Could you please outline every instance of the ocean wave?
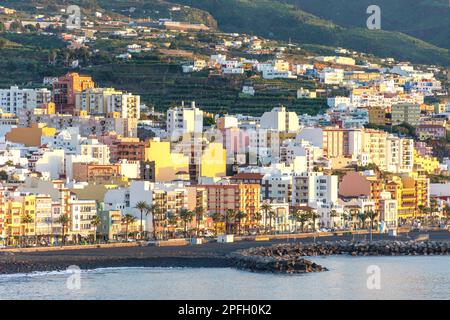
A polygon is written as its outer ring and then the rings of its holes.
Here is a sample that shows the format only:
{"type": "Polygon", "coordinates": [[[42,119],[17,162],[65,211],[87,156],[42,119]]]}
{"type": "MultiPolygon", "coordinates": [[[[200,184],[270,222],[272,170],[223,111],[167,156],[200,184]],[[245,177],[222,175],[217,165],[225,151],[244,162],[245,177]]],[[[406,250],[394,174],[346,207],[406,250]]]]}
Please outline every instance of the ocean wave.
{"type": "MultiPolygon", "coordinates": [[[[140,270],[144,270],[157,272],[161,272],[169,270],[174,270],[193,269],[186,267],[100,267],[102,268],[84,269],[80,270],[81,274],[102,274],[118,272],[123,271],[140,270]]],[[[57,271],[35,271],[28,273],[0,274],[0,282],[3,280],[18,279],[29,278],[54,276],[67,275],[73,274],[73,272],[68,270],[61,270],[57,271]]],[[[210,267],[206,269],[211,269],[210,267]]]]}

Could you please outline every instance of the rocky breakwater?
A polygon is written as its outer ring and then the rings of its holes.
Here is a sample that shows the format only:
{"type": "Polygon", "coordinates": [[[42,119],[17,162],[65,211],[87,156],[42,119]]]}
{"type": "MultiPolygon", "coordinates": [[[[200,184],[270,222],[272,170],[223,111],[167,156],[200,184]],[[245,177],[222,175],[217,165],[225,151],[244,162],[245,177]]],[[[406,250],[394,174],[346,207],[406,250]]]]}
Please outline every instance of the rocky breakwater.
{"type": "Polygon", "coordinates": [[[250,249],[242,250],[229,255],[229,257],[236,268],[256,272],[289,273],[287,274],[298,273],[303,273],[327,271],[326,268],[302,257],[299,255],[286,253],[286,251],[270,250],[264,250],[265,248],[252,248],[250,249]]]}
{"type": "Polygon", "coordinates": [[[448,255],[450,252],[450,242],[425,241],[421,242],[415,241],[394,241],[385,240],[376,242],[360,241],[338,241],[334,242],[282,244],[276,245],[269,247],[260,247],[237,251],[229,256],[236,268],[259,272],[292,273],[301,273],[327,271],[326,268],[308,260],[304,257],[331,255],[374,256],[386,255],[391,256],[407,255],[411,256],[416,255],[448,255]]]}

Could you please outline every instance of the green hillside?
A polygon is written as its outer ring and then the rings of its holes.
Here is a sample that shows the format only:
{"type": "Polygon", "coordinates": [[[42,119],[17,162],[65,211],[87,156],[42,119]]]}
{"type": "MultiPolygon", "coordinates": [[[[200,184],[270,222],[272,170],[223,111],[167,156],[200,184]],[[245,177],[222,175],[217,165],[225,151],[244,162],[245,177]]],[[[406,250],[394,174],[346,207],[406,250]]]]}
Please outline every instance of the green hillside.
{"type": "Polygon", "coordinates": [[[397,31],[410,35],[444,48],[450,49],[450,4],[448,0],[343,0],[278,0],[283,2],[296,5],[300,9],[326,19],[331,20],[340,25],[348,27],[365,27],[367,17],[366,10],[369,5],[377,5],[381,7],[382,29],[386,30],[397,31]]]}
{"type": "Polygon", "coordinates": [[[266,37],[284,40],[290,39],[302,43],[309,43],[343,47],[375,54],[382,57],[392,56],[401,59],[407,59],[417,63],[450,65],[450,56],[449,51],[399,32],[391,32],[380,30],[370,30],[362,28],[350,28],[344,27],[301,10],[293,4],[289,4],[275,0],[169,0],[175,3],[180,3],[202,9],[211,13],[217,21],[220,29],[230,32],[239,32],[252,33],[266,37]]]}

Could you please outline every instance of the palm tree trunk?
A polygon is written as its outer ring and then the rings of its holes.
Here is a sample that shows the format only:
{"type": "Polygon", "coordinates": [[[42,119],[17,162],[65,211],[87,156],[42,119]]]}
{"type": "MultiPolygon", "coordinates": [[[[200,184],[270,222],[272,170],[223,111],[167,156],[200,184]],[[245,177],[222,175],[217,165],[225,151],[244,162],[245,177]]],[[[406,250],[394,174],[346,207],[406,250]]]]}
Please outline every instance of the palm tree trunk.
{"type": "Polygon", "coordinates": [[[143,210],[140,210],[140,238],[142,241],[143,235],[143,222],[142,224],[143,216],[143,210]]]}
{"type": "Polygon", "coordinates": [[[156,239],[156,226],[155,215],[153,212],[152,217],[152,221],[153,233],[153,237],[155,241],[156,239]]]}

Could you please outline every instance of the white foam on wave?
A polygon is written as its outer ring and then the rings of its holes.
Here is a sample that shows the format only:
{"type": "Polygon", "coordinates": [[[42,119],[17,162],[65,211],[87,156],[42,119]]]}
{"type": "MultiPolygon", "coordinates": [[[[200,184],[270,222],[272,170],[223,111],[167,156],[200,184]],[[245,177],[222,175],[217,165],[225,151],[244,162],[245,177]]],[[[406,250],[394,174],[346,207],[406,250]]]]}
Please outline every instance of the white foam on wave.
{"type": "MultiPolygon", "coordinates": [[[[85,269],[80,270],[82,274],[98,273],[102,274],[120,271],[137,270],[147,269],[149,271],[154,271],[159,272],[169,270],[176,270],[191,269],[193,268],[179,267],[101,267],[103,268],[85,269]]],[[[69,275],[74,273],[67,270],[58,270],[56,271],[35,271],[28,273],[0,274],[0,281],[4,280],[8,280],[28,278],[43,277],[63,275],[69,275]]]]}

